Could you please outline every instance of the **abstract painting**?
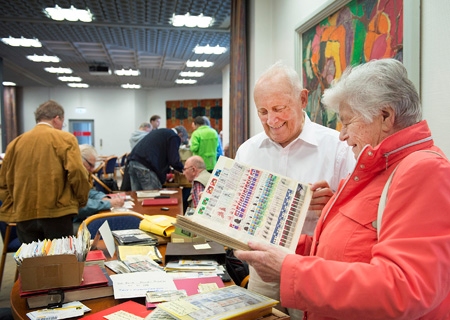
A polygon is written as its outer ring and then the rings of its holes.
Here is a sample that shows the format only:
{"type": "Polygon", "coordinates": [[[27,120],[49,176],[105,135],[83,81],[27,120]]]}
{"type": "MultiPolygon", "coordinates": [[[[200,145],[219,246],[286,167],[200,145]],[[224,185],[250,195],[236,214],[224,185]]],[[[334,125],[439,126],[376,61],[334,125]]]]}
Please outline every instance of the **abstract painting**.
{"type": "Polygon", "coordinates": [[[356,65],[375,59],[386,58],[395,58],[403,62],[403,0],[352,0],[335,12],[301,34],[302,47],[302,74],[304,87],[309,90],[308,106],[306,110],[312,121],[316,122],[335,129],[340,129],[340,125],[336,114],[324,108],[321,104],[321,97],[324,91],[334,79],[338,79],[347,66],[356,65]]]}
{"type": "Polygon", "coordinates": [[[166,126],[168,128],[173,128],[176,126],[181,125],[185,127],[190,137],[193,130],[191,124],[196,116],[207,116],[211,123],[211,127],[215,129],[219,134],[222,129],[222,101],[221,97],[216,99],[186,100],[180,100],[166,101],[166,117],[167,121],[166,126]]]}

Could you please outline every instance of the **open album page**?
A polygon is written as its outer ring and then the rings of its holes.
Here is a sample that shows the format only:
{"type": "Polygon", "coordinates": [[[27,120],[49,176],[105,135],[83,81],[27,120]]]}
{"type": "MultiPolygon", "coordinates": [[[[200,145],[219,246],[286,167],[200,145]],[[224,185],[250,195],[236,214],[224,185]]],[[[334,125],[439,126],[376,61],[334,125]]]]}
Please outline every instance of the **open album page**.
{"type": "MultiPolygon", "coordinates": [[[[251,239],[262,241],[287,248],[291,251],[295,251],[309,205],[312,193],[308,184],[303,184],[292,179],[240,163],[226,157],[220,157],[202,196],[200,202],[192,216],[184,217],[180,216],[177,221],[198,224],[199,229],[191,230],[207,237],[202,231],[206,227],[221,235],[225,235],[234,240],[233,244],[225,244],[237,249],[248,249],[246,243],[251,239]],[[246,245],[237,247],[236,241],[246,245]]],[[[213,239],[218,242],[224,244],[222,239],[213,239]]]]}

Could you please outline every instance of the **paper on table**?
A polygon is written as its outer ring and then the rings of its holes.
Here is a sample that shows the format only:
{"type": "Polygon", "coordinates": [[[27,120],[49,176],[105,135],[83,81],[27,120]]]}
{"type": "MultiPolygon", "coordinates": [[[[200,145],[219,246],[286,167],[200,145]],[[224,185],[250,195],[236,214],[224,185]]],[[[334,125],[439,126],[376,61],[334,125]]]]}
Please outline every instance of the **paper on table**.
{"type": "Polygon", "coordinates": [[[149,291],[176,290],[177,289],[173,280],[170,276],[163,272],[136,272],[111,275],[111,278],[113,282],[114,294],[114,299],[119,299],[139,297],[145,297],[148,290],[149,291]]]}
{"type": "Polygon", "coordinates": [[[105,221],[99,229],[99,231],[104,242],[110,255],[110,257],[113,257],[115,252],[115,245],[114,238],[113,236],[107,220],[105,220],[105,221]]]}
{"type": "Polygon", "coordinates": [[[175,194],[179,191],[176,190],[160,190],[160,194],[162,195],[166,195],[175,194]]]}

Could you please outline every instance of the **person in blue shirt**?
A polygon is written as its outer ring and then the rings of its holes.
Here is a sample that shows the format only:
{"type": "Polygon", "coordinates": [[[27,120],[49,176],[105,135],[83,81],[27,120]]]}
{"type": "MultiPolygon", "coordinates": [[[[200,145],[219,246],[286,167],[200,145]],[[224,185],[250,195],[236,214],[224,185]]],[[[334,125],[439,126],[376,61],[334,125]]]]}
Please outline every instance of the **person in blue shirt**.
{"type": "MultiPolygon", "coordinates": [[[[79,208],[78,215],[74,217],[74,227],[75,233],[82,221],[86,219],[87,217],[100,212],[109,210],[112,208],[121,208],[124,204],[124,199],[120,197],[111,197],[100,191],[96,190],[93,187],[89,192],[88,200],[86,206],[79,208]]],[[[88,172],[92,173],[96,167],[97,153],[94,147],[87,144],[83,144],[79,146],[82,158],[83,164],[88,172]]]]}

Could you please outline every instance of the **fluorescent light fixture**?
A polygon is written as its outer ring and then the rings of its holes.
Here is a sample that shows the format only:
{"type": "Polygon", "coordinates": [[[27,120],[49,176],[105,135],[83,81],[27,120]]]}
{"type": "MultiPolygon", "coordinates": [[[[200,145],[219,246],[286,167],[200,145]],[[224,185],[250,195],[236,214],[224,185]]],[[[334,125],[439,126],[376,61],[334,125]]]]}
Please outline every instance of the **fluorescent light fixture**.
{"type": "Polygon", "coordinates": [[[42,45],[38,39],[27,39],[23,37],[19,38],[14,38],[10,36],[10,37],[1,39],[5,44],[16,47],[20,46],[25,47],[42,47],[42,45]]]}
{"type": "Polygon", "coordinates": [[[192,16],[188,13],[184,14],[186,15],[177,15],[173,14],[171,21],[170,21],[174,27],[184,27],[182,26],[190,27],[194,27],[205,28],[209,27],[212,23],[213,22],[213,18],[212,17],[204,16],[201,14],[198,16],[192,16]]]}
{"type": "Polygon", "coordinates": [[[57,67],[47,67],[43,69],[49,73],[64,74],[71,74],[73,72],[72,69],[68,68],[64,68],[60,67],[56,68],[57,67]]]}
{"type": "Polygon", "coordinates": [[[40,56],[35,54],[33,55],[28,55],[27,58],[28,59],[34,62],[47,62],[58,63],[60,62],[60,58],[56,56],[52,56],[42,55],[40,56]]]}
{"type": "Polygon", "coordinates": [[[134,70],[130,68],[131,69],[125,70],[127,69],[115,70],[114,72],[116,75],[121,76],[136,76],[140,75],[140,71],[138,70],[134,70]]]}
{"type": "Polygon", "coordinates": [[[44,13],[50,18],[57,21],[61,21],[65,20],[72,21],[90,22],[93,20],[93,16],[89,9],[86,10],[82,9],[77,9],[72,5],[69,9],[62,8],[57,5],[54,8],[50,7],[44,9],[44,13]]]}
{"type": "Polygon", "coordinates": [[[202,61],[197,60],[193,61],[188,60],[186,63],[187,67],[203,67],[208,68],[206,67],[211,67],[215,64],[212,62],[210,62],[206,60],[202,61]]]}
{"type": "Polygon", "coordinates": [[[61,76],[57,78],[59,79],[58,80],[65,82],[81,82],[82,80],[82,78],[81,77],[71,76],[61,76]]]}
{"type": "Polygon", "coordinates": [[[69,83],[67,84],[69,87],[78,88],[88,88],[89,86],[88,84],[82,83],[69,83]]]}
{"type": "Polygon", "coordinates": [[[141,87],[141,85],[137,84],[130,84],[126,83],[128,84],[122,84],[121,87],[125,89],[140,89],[141,87]]]}
{"type": "Polygon", "coordinates": [[[186,72],[180,72],[179,76],[180,75],[182,77],[200,77],[204,76],[204,73],[202,72],[194,71],[196,72],[188,71],[186,72]]]}
{"type": "Polygon", "coordinates": [[[3,81],[2,84],[4,86],[16,86],[16,83],[8,81],[3,81]]]}
{"type": "Polygon", "coordinates": [[[220,47],[219,45],[212,47],[208,45],[204,46],[199,46],[197,45],[193,50],[195,54],[222,54],[226,52],[227,50],[228,49],[224,47],[220,47]]]}
{"type": "Polygon", "coordinates": [[[193,84],[197,83],[197,80],[191,79],[177,79],[174,81],[178,84],[193,84]]]}

